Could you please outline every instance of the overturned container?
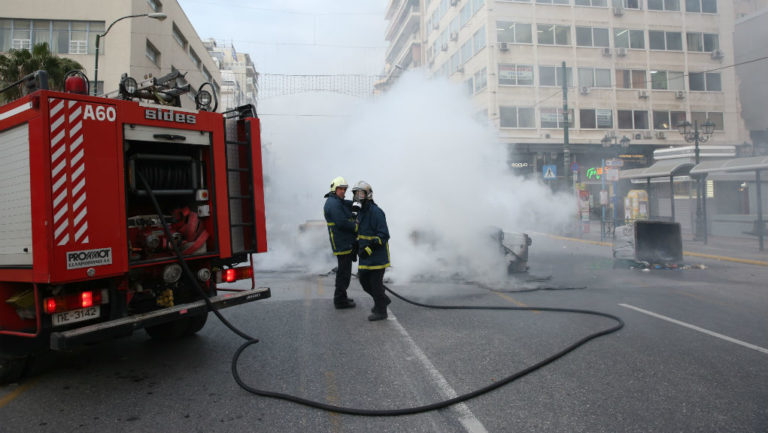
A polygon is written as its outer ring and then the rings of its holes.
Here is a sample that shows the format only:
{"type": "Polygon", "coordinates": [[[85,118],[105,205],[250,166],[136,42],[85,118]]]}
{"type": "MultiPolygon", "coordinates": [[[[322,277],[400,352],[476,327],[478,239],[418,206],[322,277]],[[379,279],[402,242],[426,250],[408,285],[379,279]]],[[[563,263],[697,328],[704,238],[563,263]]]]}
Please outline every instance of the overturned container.
{"type": "Polygon", "coordinates": [[[680,224],[675,222],[638,220],[629,224],[616,228],[613,246],[613,259],[653,264],[677,264],[683,262],[683,251],[680,224]]]}

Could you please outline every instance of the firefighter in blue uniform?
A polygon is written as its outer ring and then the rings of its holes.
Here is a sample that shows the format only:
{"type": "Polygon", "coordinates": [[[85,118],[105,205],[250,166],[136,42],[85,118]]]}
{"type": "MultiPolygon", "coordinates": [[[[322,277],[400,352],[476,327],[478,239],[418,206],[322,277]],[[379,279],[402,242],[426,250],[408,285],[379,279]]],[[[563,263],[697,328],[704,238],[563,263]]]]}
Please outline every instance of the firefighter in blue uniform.
{"type": "Polygon", "coordinates": [[[352,263],[356,258],[353,250],[356,234],[356,226],[355,217],[352,212],[352,202],[344,199],[348,186],[343,177],[337,177],[332,180],[329,192],[325,195],[327,199],[324,206],[324,215],[327,223],[331,246],[334,254],[337,258],[337,267],[334,296],[334,306],[338,309],[351,308],[355,307],[354,301],[347,296],[347,289],[350,283],[352,263]]]}
{"type": "Polygon", "coordinates": [[[353,188],[354,201],[362,206],[358,218],[358,252],[360,259],[358,267],[358,278],[365,292],[371,295],[374,301],[374,306],[368,319],[370,321],[382,320],[387,318],[387,305],[391,302],[390,298],[386,295],[383,283],[383,278],[386,268],[390,266],[390,262],[388,241],[390,237],[386,221],[385,213],[377,205],[373,200],[373,192],[371,186],[364,181],[360,181],[353,188]]]}

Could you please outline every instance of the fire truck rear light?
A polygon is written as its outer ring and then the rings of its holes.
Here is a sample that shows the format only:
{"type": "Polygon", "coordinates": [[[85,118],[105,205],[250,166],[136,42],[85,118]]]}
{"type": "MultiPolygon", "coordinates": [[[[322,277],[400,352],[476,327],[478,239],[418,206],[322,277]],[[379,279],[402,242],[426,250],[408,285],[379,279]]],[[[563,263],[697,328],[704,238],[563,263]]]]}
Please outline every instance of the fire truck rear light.
{"type": "Polygon", "coordinates": [[[249,279],[252,277],[253,273],[253,269],[250,266],[246,267],[236,268],[237,274],[237,278],[238,280],[245,279],[249,279]]]}
{"type": "Polygon", "coordinates": [[[230,283],[236,281],[236,278],[237,274],[235,269],[228,269],[224,271],[224,282],[230,283]]]}
{"type": "Polygon", "coordinates": [[[240,280],[248,279],[252,278],[253,273],[253,269],[249,266],[244,267],[232,268],[227,269],[217,272],[216,277],[216,281],[219,283],[231,283],[240,280]]]}
{"type": "Polygon", "coordinates": [[[43,308],[45,313],[49,314],[53,314],[58,312],[74,310],[91,307],[96,305],[108,303],[108,295],[106,291],[101,290],[99,291],[86,291],[53,297],[43,299],[43,308]]]}
{"type": "Polygon", "coordinates": [[[89,307],[93,305],[93,293],[89,291],[86,291],[81,293],[81,308],[84,308],[89,307]]]}

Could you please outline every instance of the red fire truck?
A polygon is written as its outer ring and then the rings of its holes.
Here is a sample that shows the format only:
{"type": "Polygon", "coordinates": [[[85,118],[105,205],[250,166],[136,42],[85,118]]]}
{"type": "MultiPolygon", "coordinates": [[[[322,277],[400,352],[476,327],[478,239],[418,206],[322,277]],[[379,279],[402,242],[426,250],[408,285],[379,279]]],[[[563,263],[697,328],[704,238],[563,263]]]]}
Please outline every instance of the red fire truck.
{"type": "Polygon", "coordinates": [[[46,74],[40,70],[17,83],[29,94],[0,107],[0,278],[0,383],[19,379],[30,356],[48,349],[58,350],[130,333],[143,327],[152,338],[175,338],[198,332],[205,324],[210,305],[221,308],[270,297],[269,288],[255,288],[251,254],[267,251],[259,121],[252,105],[223,113],[215,113],[215,96],[202,85],[195,97],[197,109],[183,109],[178,102],[190,86],[177,86],[178,73],[140,83],[124,75],[115,98],[89,96],[87,79],[80,73],[67,78],[67,92],[48,91],[46,74]],[[251,289],[228,289],[220,284],[250,279],[251,289]]]}

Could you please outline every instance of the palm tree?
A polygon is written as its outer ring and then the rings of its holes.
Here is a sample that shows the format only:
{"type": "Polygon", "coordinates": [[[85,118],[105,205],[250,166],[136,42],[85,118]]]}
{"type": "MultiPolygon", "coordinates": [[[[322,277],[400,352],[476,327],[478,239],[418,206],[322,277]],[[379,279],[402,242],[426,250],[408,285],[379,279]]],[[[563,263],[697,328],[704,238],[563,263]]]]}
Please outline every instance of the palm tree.
{"type": "MultiPolygon", "coordinates": [[[[63,89],[65,74],[70,71],[83,69],[79,63],[71,59],[58,57],[51,53],[47,43],[42,42],[34,45],[31,52],[26,49],[11,49],[7,55],[0,55],[0,88],[3,88],[27,75],[39,70],[45,70],[48,74],[50,88],[59,90],[63,89]]],[[[21,96],[21,89],[19,85],[0,94],[0,101],[4,102],[15,99],[21,96]]]]}

